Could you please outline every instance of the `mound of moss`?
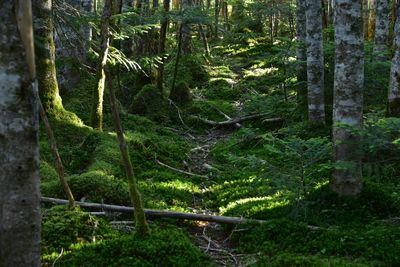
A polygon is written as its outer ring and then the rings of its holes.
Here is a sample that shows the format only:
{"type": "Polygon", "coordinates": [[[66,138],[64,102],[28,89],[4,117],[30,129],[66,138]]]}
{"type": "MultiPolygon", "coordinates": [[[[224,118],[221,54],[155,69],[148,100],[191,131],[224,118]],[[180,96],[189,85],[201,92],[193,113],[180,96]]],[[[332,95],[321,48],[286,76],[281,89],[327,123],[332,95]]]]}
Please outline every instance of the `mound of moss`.
{"type": "Polygon", "coordinates": [[[143,86],[143,87],[134,97],[129,109],[131,113],[142,115],[147,115],[154,119],[160,118],[164,116],[164,111],[166,107],[166,102],[163,96],[160,91],[156,86],[151,84],[148,84],[143,86]]]}
{"type": "Polygon", "coordinates": [[[67,266],[69,267],[78,266],[82,267],[87,266],[116,266],[114,267],[126,266],[213,266],[209,259],[192,244],[189,238],[180,231],[170,227],[168,228],[153,228],[149,236],[145,236],[131,235],[90,244],[86,244],[77,248],[60,259],[55,266],[67,266]]]}
{"type": "MultiPolygon", "coordinates": [[[[119,205],[130,205],[130,198],[127,185],[125,181],[116,178],[112,176],[107,175],[100,171],[91,171],[78,175],[74,175],[67,177],[67,181],[74,195],[75,199],[79,200],[83,199],[87,202],[108,203],[119,205]]],[[[62,186],[58,180],[51,181],[41,184],[41,189],[42,195],[49,197],[65,198],[62,186]]]]}
{"type": "Polygon", "coordinates": [[[59,252],[63,248],[64,250],[69,248],[72,244],[93,242],[108,236],[113,236],[116,234],[105,221],[92,216],[87,213],[82,211],[78,208],[71,210],[64,206],[55,206],[51,208],[43,210],[42,231],[42,249],[44,253],[59,252]]]}

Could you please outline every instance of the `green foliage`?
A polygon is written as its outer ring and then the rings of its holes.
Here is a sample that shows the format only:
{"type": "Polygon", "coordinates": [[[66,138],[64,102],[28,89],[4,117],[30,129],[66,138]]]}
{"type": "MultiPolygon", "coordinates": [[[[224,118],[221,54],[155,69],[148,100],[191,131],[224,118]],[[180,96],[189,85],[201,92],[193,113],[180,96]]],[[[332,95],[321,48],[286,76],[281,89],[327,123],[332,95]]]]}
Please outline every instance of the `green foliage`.
{"type": "Polygon", "coordinates": [[[135,235],[131,235],[77,247],[71,253],[67,254],[58,261],[56,266],[186,266],[190,263],[191,266],[213,266],[209,259],[196,248],[191,242],[188,237],[181,232],[170,227],[158,227],[152,229],[151,235],[143,237],[135,235]]]}
{"type": "MultiPolygon", "coordinates": [[[[184,82],[192,88],[204,85],[208,80],[208,76],[207,71],[204,66],[204,59],[199,56],[186,56],[181,58],[179,64],[176,85],[180,81],[184,82]]],[[[170,89],[172,82],[173,74],[175,66],[175,62],[176,61],[172,60],[165,66],[166,83],[170,89]]]]}
{"type": "Polygon", "coordinates": [[[42,235],[42,249],[45,253],[58,252],[62,249],[69,249],[72,244],[81,243],[89,243],[107,237],[113,236],[115,234],[108,224],[103,220],[94,217],[85,212],[82,211],[78,208],[71,210],[64,206],[57,206],[43,210],[42,235]]]}

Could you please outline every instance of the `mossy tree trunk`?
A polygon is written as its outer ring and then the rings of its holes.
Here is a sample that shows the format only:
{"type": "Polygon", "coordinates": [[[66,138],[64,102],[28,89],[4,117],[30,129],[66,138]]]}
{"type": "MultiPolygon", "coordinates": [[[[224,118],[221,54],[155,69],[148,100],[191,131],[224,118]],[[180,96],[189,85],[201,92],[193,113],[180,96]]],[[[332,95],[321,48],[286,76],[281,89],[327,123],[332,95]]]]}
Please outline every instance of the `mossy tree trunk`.
{"type": "Polygon", "coordinates": [[[99,56],[99,61],[96,72],[97,85],[93,92],[92,107],[90,120],[90,124],[93,128],[101,130],[102,129],[103,111],[103,101],[105,82],[105,73],[104,69],[106,65],[110,41],[110,23],[112,12],[112,0],[105,0],[103,11],[102,19],[101,36],[101,44],[99,56]]]}
{"type": "Polygon", "coordinates": [[[334,157],[335,164],[341,164],[334,170],[331,182],[331,189],[340,195],[345,195],[354,196],[360,193],[362,186],[362,172],[361,163],[362,153],[359,136],[346,130],[338,124],[346,125],[350,127],[360,128],[362,125],[362,121],[364,74],[364,49],[362,11],[362,0],[336,0],[335,9],[335,65],[334,80],[333,131],[334,157]]]}
{"type": "Polygon", "coordinates": [[[59,94],[59,90],[56,73],[55,58],[55,48],[53,34],[54,36],[54,27],[52,15],[52,0],[33,0],[32,3],[34,22],[34,30],[36,42],[35,49],[36,57],[37,75],[40,97],[45,111],[51,114],[58,111],[63,110],[62,100],[59,94]]]}
{"type": "Polygon", "coordinates": [[[367,39],[368,41],[372,41],[374,40],[375,30],[376,9],[376,1],[378,0],[369,0],[368,3],[369,14],[368,23],[367,39]]]}
{"type": "Polygon", "coordinates": [[[323,48],[322,25],[322,13],[321,0],[308,0],[306,8],[306,29],[307,59],[307,76],[308,106],[308,118],[310,122],[324,124],[325,122],[324,88],[324,69],[323,48]]]}
{"type": "Polygon", "coordinates": [[[0,60],[0,266],[25,266],[40,267],[40,228],[41,224],[39,178],[38,107],[36,75],[34,53],[33,40],[31,0],[23,1],[0,1],[0,8],[1,23],[0,28],[0,49],[1,53],[0,60]]]}
{"type": "MultiPolygon", "coordinates": [[[[192,31],[191,29],[192,25],[189,18],[184,18],[182,21],[182,25],[180,29],[182,38],[181,45],[181,51],[183,55],[187,55],[191,53],[191,39],[192,41],[191,35],[192,31]]],[[[182,7],[185,13],[185,11],[190,11],[193,7],[193,0],[183,0],[182,3],[182,7]]]]}
{"type": "Polygon", "coordinates": [[[297,89],[297,99],[300,111],[306,118],[307,110],[307,68],[306,37],[306,0],[297,0],[296,19],[296,30],[297,48],[296,52],[297,62],[297,82],[298,80],[297,89]]]}
{"type": "Polygon", "coordinates": [[[394,31],[395,37],[393,47],[394,53],[392,59],[390,75],[390,80],[388,98],[388,111],[387,109],[388,116],[396,117],[400,117],[400,93],[399,89],[400,83],[400,7],[397,7],[397,11],[395,27],[394,31]]]}
{"type": "Polygon", "coordinates": [[[383,61],[387,60],[387,50],[388,46],[389,26],[390,21],[389,14],[389,5],[388,0],[377,0],[376,5],[376,20],[375,29],[374,46],[373,51],[374,57],[378,60],[383,61]]]}
{"type": "Polygon", "coordinates": [[[147,223],[141,196],[137,186],[137,182],[130,159],[128,150],[123,131],[119,114],[119,110],[113,88],[111,72],[106,69],[107,82],[109,93],[110,103],[113,119],[114,124],[118,139],[121,155],[125,169],[128,181],[128,185],[131,199],[133,204],[135,220],[136,224],[136,230],[139,235],[147,235],[150,231],[149,227],[147,223]]]}

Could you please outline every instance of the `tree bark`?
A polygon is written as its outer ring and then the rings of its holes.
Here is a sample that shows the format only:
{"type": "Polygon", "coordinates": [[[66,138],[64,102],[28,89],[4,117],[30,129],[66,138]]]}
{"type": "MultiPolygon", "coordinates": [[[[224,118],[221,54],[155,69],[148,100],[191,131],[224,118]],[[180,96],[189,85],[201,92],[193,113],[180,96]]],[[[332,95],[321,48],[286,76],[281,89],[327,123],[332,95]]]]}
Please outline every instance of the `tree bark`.
{"type": "Polygon", "coordinates": [[[92,108],[91,113],[90,124],[93,128],[97,129],[102,130],[103,108],[103,101],[105,82],[105,73],[104,69],[106,65],[110,41],[110,21],[112,13],[112,0],[105,0],[102,18],[101,39],[101,50],[99,54],[99,61],[96,72],[97,86],[93,91],[92,108]]]}
{"type": "MultiPolygon", "coordinates": [[[[180,27],[182,38],[181,51],[183,55],[189,55],[191,52],[191,39],[192,41],[191,34],[191,29],[192,25],[187,19],[183,19],[181,29],[180,27]]],[[[183,0],[182,3],[183,10],[186,11],[192,9],[193,5],[193,0],[183,0]]]]}
{"type": "Polygon", "coordinates": [[[54,36],[54,28],[52,14],[52,0],[33,0],[32,3],[34,22],[34,31],[37,42],[35,46],[37,74],[40,97],[44,108],[47,112],[52,113],[63,109],[62,101],[59,93],[59,89],[57,79],[55,61],[55,48],[53,34],[54,36]]]}
{"type": "Polygon", "coordinates": [[[214,9],[215,7],[214,14],[214,26],[215,30],[214,35],[215,33],[215,38],[218,38],[219,24],[219,14],[220,10],[219,5],[219,0],[215,0],[215,4],[214,9]]]}
{"type": "Polygon", "coordinates": [[[389,30],[389,7],[388,0],[377,0],[376,5],[375,35],[374,40],[374,44],[373,53],[375,58],[380,61],[384,61],[387,60],[387,49],[389,30]]]}
{"type": "Polygon", "coordinates": [[[374,39],[375,30],[376,8],[376,1],[378,0],[369,0],[368,5],[369,12],[368,23],[368,30],[367,35],[368,41],[373,41],[374,39]]]}
{"type": "Polygon", "coordinates": [[[363,89],[364,81],[364,67],[362,5],[362,0],[336,0],[335,9],[335,58],[334,91],[333,120],[334,126],[333,133],[334,155],[334,162],[343,165],[334,169],[331,185],[332,190],[340,195],[348,195],[353,196],[359,194],[362,188],[362,173],[361,164],[362,152],[359,138],[357,135],[346,130],[338,124],[342,124],[358,128],[362,126],[363,89]]]}
{"type": "Polygon", "coordinates": [[[298,83],[297,88],[297,98],[298,104],[302,113],[307,114],[307,61],[306,38],[306,0],[297,0],[296,19],[296,30],[297,48],[296,52],[297,62],[297,79],[298,83]]]}
{"type": "Polygon", "coordinates": [[[34,55],[31,0],[24,1],[0,1],[0,16],[2,20],[0,27],[0,127],[0,266],[27,266],[40,267],[40,210],[38,130],[38,107],[36,75],[34,55]]]}
{"type": "Polygon", "coordinates": [[[157,71],[158,71],[157,80],[157,86],[162,93],[163,91],[164,70],[164,64],[165,64],[163,55],[165,52],[165,47],[167,32],[167,27],[169,22],[168,15],[169,10],[170,6],[170,0],[163,0],[163,5],[164,13],[161,20],[160,36],[159,43],[159,49],[158,53],[159,53],[162,58],[163,56],[162,62],[158,68],[157,71]]]}
{"type": "Polygon", "coordinates": [[[394,34],[395,34],[394,39],[393,47],[394,53],[392,59],[390,75],[390,80],[388,96],[388,111],[387,109],[388,116],[395,117],[400,117],[400,93],[399,89],[400,83],[400,11],[398,6],[397,8],[397,13],[396,17],[397,17],[395,25],[394,34]]]}
{"type": "Polygon", "coordinates": [[[325,124],[324,86],[324,69],[323,48],[322,25],[322,13],[321,0],[307,0],[306,17],[306,27],[307,35],[306,33],[307,53],[307,66],[308,112],[308,116],[310,122],[325,124]]]}
{"type": "Polygon", "coordinates": [[[136,225],[136,230],[138,234],[143,235],[147,235],[150,231],[149,227],[147,223],[145,215],[141,196],[137,186],[137,182],[134,173],[127,146],[124,136],[124,134],[119,114],[119,108],[117,107],[117,103],[112,83],[112,78],[109,71],[107,69],[107,82],[109,93],[110,103],[113,119],[114,124],[118,139],[120,151],[122,159],[126,173],[130,195],[135,212],[134,213],[136,225]]]}

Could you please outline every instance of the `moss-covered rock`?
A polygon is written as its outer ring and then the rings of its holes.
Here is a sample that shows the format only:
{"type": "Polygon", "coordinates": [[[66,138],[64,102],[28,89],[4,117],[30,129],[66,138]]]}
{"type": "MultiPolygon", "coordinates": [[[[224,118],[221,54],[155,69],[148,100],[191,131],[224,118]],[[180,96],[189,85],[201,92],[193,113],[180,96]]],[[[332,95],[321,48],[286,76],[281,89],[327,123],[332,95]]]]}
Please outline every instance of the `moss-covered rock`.
{"type": "Polygon", "coordinates": [[[189,86],[186,82],[182,81],[178,81],[174,88],[172,89],[171,90],[169,98],[174,101],[177,105],[182,106],[186,106],[190,104],[192,100],[192,98],[189,86]]]}
{"type": "Polygon", "coordinates": [[[164,117],[163,111],[165,110],[167,102],[163,96],[160,91],[156,86],[151,84],[148,84],[143,87],[133,99],[129,109],[131,113],[143,115],[148,115],[154,118],[164,117]]]}

